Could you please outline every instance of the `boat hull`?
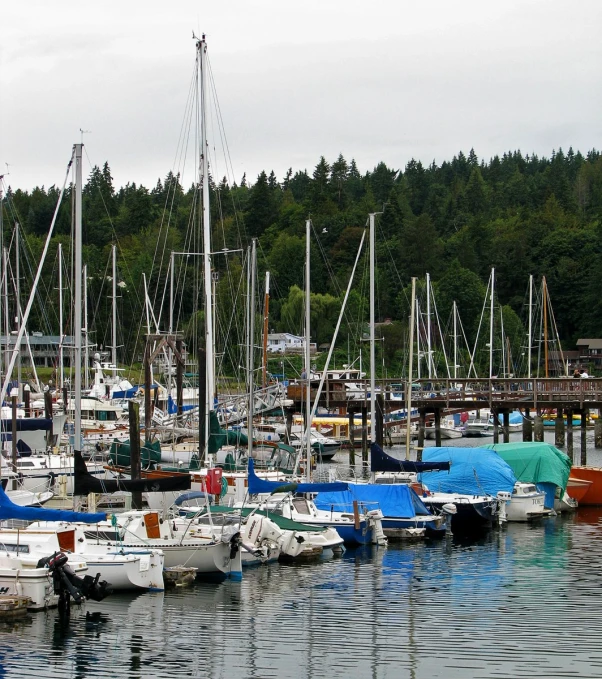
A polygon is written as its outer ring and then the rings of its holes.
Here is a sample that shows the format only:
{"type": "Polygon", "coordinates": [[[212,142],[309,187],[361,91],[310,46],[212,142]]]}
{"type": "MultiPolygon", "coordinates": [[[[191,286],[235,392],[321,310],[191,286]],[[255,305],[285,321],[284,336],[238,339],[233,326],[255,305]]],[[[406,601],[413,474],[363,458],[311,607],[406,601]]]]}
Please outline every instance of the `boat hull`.
{"type": "Polygon", "coordinates": [[[602,468],[597,467],[579,466],[573,466],[571,469],[571,477],[591,482],[583,496],[578,502],[580,506],[602,505],[602,468]]]}

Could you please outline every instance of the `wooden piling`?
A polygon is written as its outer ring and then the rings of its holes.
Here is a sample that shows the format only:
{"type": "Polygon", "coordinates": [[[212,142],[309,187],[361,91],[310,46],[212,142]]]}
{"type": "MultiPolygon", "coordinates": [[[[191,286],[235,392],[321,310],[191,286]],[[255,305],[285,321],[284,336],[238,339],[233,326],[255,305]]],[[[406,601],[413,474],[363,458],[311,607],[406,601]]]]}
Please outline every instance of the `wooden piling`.
{"type": "Polygon", "coordinates": [[[566,410],[566,440],[567,454],[572,462],[574,463],[573,454],[574,454],[573,443],[573,410],[566,410]]]}
{"type": "MultiPolygon", "coordinates": [[[[139,413],[139,403],[133,400],[129,400],[128,407],[129,431],[131,476],[132,480],[141,478],[141,461],[140,438],[139,413]]],[[[142,509],[142,491],[134,491],[132,494],[132,509],[142,509]]]]}
{"type": "Polygon", "coordinates": [[[367,467],[368,461],[368,440],[367,411],[367,407],[363,406],[361,411],[362,417],[362,464],[367,467]]]}
{"type": "Polygon", "coordinates": [[[23,394],[24,398],[24,403],[25,417],[29,418],[32,415],[31,410],[31,393],[29,385],[25,385],[23,394]]]}
{"type": "MultiPolygon", "coordinates": [[[[425,435],[425,421],[426,411],[422,407],[419,411],[419,419],[418,434],[417,447],[421,449],[424,447],[425,435]]],[[[411,416],[408,413],[407,417],[411,416]]]]}
{"type": "Polygon", "coordinates": [[[349,408],[348,413],[348,435],[350,447],[349,448],[349,463],[351,467],[354,467],[356,463],[355,452],[355,441],[354,422],[355,410],[349,408]]]}
{"type": "Polygon", "coordinates": [[[598,417],[595,422],[594,427],[594,444],[596,449],[602,448],[602,417],[599,411],[598,417]]]}
{"type": "MultiPolygon", "coordinates": [[[[564,447],[565,443],[565,429],[563,415],[563,408],[557,408],[557,412],[555,420],[555,447],[564,447]]],[[[567,410],[567,421],[568,423],[569,415],[567,410]]]]}
{"type": "Polygon", "coordinates": [[[525,408],[525,415],[523,418],[523,435],[522,437],[524,442],[528,442],[533,441],[533,422],[530,418],[530,412],[528,408],[525,408]]]}
{"type": "Polygon", "coordinates": [[[580,464],[585,467],[587,463],[587,451],[586,430],[589,413],[588,409],[583,409],[581,413],[581,426],[580,447],[581,457],[580,464]]]}
{"type": "Polygon", "coordinates": [[[435,439],[435,447],[441,447],[442,443],[441,442],[441,410],[437,407],[434,412],[435,439]]]}
{"type": "Polygon", "coordinates": [[[493,418],[493,440],[494,444],[499,444],[499,422],[498,411],[492,408],[491,411],[493,418]]]}
{"type": "Polygon", "coordinates": [[[534,438],[535,442],[544,442],[544,421],[542,416],[538,414],[534,419],[534,438]]]}
{"type": "Polygon", "coordinates": [[[508,444],[510,440],[509,433],[509,418],[510,412],[506,408],[503,412],[503,428],[502,426],[503,442],[508,444]]]}
{"type": "Polygon", "coordinates": [[[383,447],[384,419],[384,398],[381,392],[376,394],[375,413],[376,417],[375,432],[375,439],[377,444],[381,447],[383,447]]]}

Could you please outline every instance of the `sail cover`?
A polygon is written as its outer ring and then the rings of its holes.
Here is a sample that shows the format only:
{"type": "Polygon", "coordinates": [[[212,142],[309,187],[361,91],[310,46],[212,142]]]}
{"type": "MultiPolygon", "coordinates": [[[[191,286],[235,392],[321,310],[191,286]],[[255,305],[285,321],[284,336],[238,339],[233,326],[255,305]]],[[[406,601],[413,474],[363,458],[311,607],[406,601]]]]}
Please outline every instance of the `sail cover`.
{"type": "Polygon", "coordinates": [[[369,511],[375,509],[380,509],[385,518],[411,518],[415,516],[429,516],[429,511],[412,488],[406,484],[350,484],[347,492],[335,494],[320,492],[314,501],[318,509],[352,512],[354,499],[369,511]]]}
{"type": "Polygon", "coordinates": [[[291,483],[287,481],[270,481],[259,478],[254,471],[254,464],[253,459],[249,459],[248,470],[248,491],[250,495],[261,494],[271,494],[277,492],[317,493],[326,491],[337,492],[346,491],[348,487],[347,483],[340,482],[328,483],[291,483]]]}
{"type": "Polygon", "coordinates": [[[406,460],[400,460],[389,455],[376,443],[371,443],[371,464],[370,468],[372,472],[412,472],[417,473],[429,471],[446,471],[450,469],[450,461],[441,461],[421,462],[406,460]]]}
{"type": "Polygon", "coordinates": [[[0,520],[17,519],[28,521],[51,521],[74,522],[97,523],[106,519],[106,513],[90,513],[53,509],[48,509],[41,507],[19,506],[13,503],[0,487],[0,520]]]}
{"type": "Polygon", "coordinates": [[[186,473],[175,473],[171,476],[156,478],[149,477],[138,479],[100,479],[89,473],[80,451],[74,451],[74,495],[86,495],[90,493],[111,493],[119,491],[136,492],[157,492],[189,490],[191,486],[191,476],[186,473]]]}

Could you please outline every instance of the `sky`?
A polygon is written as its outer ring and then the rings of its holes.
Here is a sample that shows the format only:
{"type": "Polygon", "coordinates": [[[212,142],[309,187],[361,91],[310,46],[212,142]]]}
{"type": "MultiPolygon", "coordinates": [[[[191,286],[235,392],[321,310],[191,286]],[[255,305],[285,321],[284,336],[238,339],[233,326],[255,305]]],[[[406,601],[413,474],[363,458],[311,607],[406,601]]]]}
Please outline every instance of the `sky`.
{"type": "Polygon", "coordinates": [[[62,184],[73,144],[84,138],[84,173],[108,160],[116,188],[131,181],[151,188],[170,171],[180,169],[178,146],[195,59],[193,32],[206,34],[210,62],[223,124],[228,154],[215,152],[213,174],[239,183],[244,173],[252,184],[263,169],[282,179],[288,168],[312,172],[323,155],[330,164],[340,155],[355,160],[362,174],[381,163],[402,170],[410,159],[440,163],[473,148],[481,160],[515,150],[549,157],[554,149],[587,151],[602,146],[602,3],[598,0],[371,0],[176,0],[106,0],[102,2],[33,0],[10,2],[0,4],[0,173],[14,190],[62,184]]]}

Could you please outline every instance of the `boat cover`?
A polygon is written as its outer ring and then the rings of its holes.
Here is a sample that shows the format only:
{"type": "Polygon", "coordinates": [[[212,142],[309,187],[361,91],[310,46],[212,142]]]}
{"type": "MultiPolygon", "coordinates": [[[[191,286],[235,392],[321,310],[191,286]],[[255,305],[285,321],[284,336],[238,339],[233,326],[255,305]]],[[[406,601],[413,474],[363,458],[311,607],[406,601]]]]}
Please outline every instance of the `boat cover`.
{"type": "MultiPolygon", "coordinates": [[[[16,421],[16,432],[29,431],[40,431],[38,430],[48,431],[52,430],[53,423],[52,419],[42,418],[18,418],[16,421]]],[[[12,432],[12,419],[0,419],[0,430],[3,432],[12,432]]]]}
{"type": "Polygon", "coordinates": [[[408,472],[419,473],[424,471],[449,470],[450,466],[450,461],[436,462],[421,462],[397,459],[389,455],[376,443],[371,443],[371,464],[370,468],[372,472],[408,472]]]}
{"type": "Polygon", "coordinates": [[[353,502],[356,501],[362,505],[369,511],[373,509],[380,509],[385,518],[411,518],[415,516],[430,515],[429,511],[412,488],[406,484],[349,484],[349,490],[341,493],[334,493],[320,492],[313,501],[319,509],[349,512],[353,512],[353,502]]]}
{"type": "Polygon", "coordinates": [[[424,448],[423,453],[423,460],[427,461],[442,460],[448,460],[451,464],[449,472],[432,472],[427,475],[420,474],[419,478],[432,492],[458,493],[472,495],[487,495],[496,496],[499,491],[512,492],[516,479],[515,475],[511,467],[498,455],[485,447],[455,447],[424,448]]]}
{"type": "Polygon", "coordinates": [[[105,513],[89,513],[55,509],[47,509],[42,507],[20,506],[14,504],[0,486],[0,520],[17,519],[28,521],[53,521],[72,522],[97,523],[103,521],[107,518],[105,513]]]}
{"type": "Polygon", "coordinates": [[[571,467],[571,462],[568,456],[551,444],[543,442],[517,442],[513,443],[489,444],[482,447],[492,449],[511,467],[516,477],[520,481],[536,484],[546,491],[546,507],[553,506],[555,487],[561,488],[564,494],[567,485],[571,467]],[[546,488],[544,484],[553,484],[554,488],[546,488]]]}
{"type": "Polygon", "coordinates": [[[160,492],[182,490],[189,490],[191,486],[191,476],[187,473],[175,473],[171,476],[154,477],[150,476],[139,479],[104,479],[98,478],[88,472],[84,459],[79,451],[74,451],[74,495],[86,495],[90,493],[111,493],[119,491],[136,492],[160,492]]]}
{"type": "Polygon", "coordinates": [[[248,492],[250,495],[259,494],[271,494],[275,492],[318,493],[322,491],[339,492],[347,490],[348,484],[343,482],[325,483],[292,483],[285,481],[270,481],[259,478],[254,471],[254,462],[251,457],[248,464],[248,492]]]}
{"type": "MultiPolygon", "coordinates": [[[[113,464],[127,467],[131,465],[131,445],[129,441],[122,441],[114,440],[110,447],[109,457],[113,464]]],[[[154,463],[159,463],[161,460],[161,445],[159,440],[152,442],[145,442],[140,449],[140,458],[142,467],[147,467],[154,463]]]]}

